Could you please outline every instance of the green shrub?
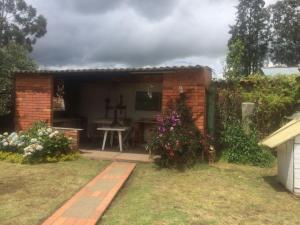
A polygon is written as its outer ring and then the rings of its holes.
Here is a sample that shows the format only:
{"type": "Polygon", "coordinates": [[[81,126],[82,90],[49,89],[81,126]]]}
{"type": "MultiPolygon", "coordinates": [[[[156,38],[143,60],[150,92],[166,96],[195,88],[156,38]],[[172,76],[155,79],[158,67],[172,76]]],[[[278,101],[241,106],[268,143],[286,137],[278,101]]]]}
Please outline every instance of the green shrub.
{"type": "Polygon", "coordinates": [[[57,156],[52,156],[54,157],[48,156],[44,158],[41,158],[33,160],[28,158],[25,158],[22,154],[18,153],[14,153],[0,150],[0,161],[5,161],[13,163],[23,164],[30,163],[28,164],[47,163],[61,162],[68,161],[72,161],[77,160],[80,156],[80,154],[78,153],[72,153],[64,155],[64,154],[57,156]]]}
{"type": "Polygon", "coordinates": [[[72,161],[77,160],[80,156],[81,155],[77,152],[74,153],[64,154],[57,156],[52,156],[54,157],[48,156],[46,158],[46,162],[57,162],[72,161]]]}
{"type": "Polygon", "coordinates": [[[70,153],[70,141],[64,134],[52,129],[42,122],[38,122],[29,129],[22,134],[23,137],[27,146],[24,150],[24,155],[29,158],[44,158],[49,156],[52,157],[58,156],[64,154],[70,153]]]}
{"type": "Polygon", "coordinates": [[[235,118],[229,117],[227,120],[223,121],[223,125],[224,129],[221,133],[221,144],[223,148],[223,156],[227,161],[231,163],[246,164],[263,167],[269,167],[274,165],[275,158],[270,151],[267,150],[258,145],[258,141],[257,134],[255,128],[250,129],[249,133],[247,135],[244,131],[242,124],[239,120],[235,118]]]}
{"type": "Polygon", "coordinates": [[[229,116],[233,116],[241,120],[241,102],[254,102],[256,105],[256,109],[254,114],[252,120],[260,138],[262,138],[266,136],[277,129],[281,126],[285,116],[289,116],[296,110],[299,103],[300,95],[300,83],[297,81],[299,76],[293,75],[286,76],[284,75],[270,76],[252,75],[239,81],[226,81],[218,82],[218,93],[217,108],[219,113],[217,126],[218,130],[222,130],[222,121],[229,116]]]}
{"type": "Polygon", "coordinates": [[[147,146],[148,151],[152,154],[159,155],[160,159],[158,160],[158,164],[163,167],[173,167],[182,168],[186,166],[190,166],[194,164],[200,157],[202,148],[201,143],[201,136],[200,132],[195,125],[192,118],[192,114],[190,108],[186,104],[186,95],[181,94],[174,105],[173,102],[171,102],[167,111],[165,115],[159,115],[157,118],[158,126],[157,131],[150,142],[147,146]]]}
{"type": "Polygon", "coordinates": [[[6,155],[4,153],[10,153],[20,155],[24,158],[23,162],[35,163],[65,160],[73,158],[67,155],[71,153],[70,148],[70,140],[61,133],[47,126],[47,124],[42,122],[37,122],[29,129],[23,132],[10,134],[6,133],[0,135],[0,146],[1,152],[3,152],[3,157],[10,156],[10,154],[6,155]]]}
{"type": "Polygon", "coordinates": [[[14,163],[23,163],[25,161],[23,155],[19,153],[15,153],[3,151],[0,150],[0,161],[6,161],[14,163]]]}

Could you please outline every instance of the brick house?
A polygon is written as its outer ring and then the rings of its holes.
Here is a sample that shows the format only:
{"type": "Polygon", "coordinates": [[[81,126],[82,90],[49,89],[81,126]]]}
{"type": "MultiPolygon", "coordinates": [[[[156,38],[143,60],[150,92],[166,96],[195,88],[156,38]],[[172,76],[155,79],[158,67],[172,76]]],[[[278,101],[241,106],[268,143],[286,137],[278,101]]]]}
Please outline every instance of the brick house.
{"type": "Polygon", "coordinates": [[[83,139],[94,135],[95,127],[108,122],[113,123],[117,120],[123,120],[132,125],[138,122],[146,130],[148,122],[154,119],[155,115],[165,110],[168,103],[171,99],[176,99],[181,92],[185,93],[188,98],[188,105],[191,107],[196,124],[201,131],[205,133],[206,127],[206,92],[211,80],[211,71],[210,67],[194,66],[187,67],[172,67],[101,69],[71,70],[51,70],[19,71],[15,73],[15,103],[16,107],[15,116],[15,126],[16,130],[24,130],[31,126],[34,121],[45,121],[51,126],[57,127],[75,138],[78,145],[79,135],[79,131],[83,139]]]}

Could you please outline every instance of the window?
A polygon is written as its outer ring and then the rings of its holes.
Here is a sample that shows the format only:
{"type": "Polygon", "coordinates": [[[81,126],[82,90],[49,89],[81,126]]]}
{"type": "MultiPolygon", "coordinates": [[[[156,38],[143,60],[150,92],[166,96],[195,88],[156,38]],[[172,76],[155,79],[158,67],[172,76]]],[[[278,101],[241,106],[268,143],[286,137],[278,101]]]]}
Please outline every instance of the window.
{"type": "Polygon", "coordinates": [[[161,111],[162,92],[154,92],[152,93],[152,97],[150,98],[147,92],[142,91],[138,91],[136,92],[135,105],[135,110],[140,111],[161,111]]]}

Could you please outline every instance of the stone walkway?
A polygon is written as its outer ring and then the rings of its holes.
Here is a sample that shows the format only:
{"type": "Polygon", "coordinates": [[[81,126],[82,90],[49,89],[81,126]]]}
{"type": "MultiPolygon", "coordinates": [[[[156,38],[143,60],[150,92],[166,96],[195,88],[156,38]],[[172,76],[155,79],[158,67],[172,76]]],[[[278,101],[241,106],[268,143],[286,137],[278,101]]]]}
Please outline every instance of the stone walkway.
{"type": "Polygon", "coordinates": [[[77,193],[60,208],[41,225],[93,225],[97,223],[97,222],[127,179],[132,172],[135,167],[134,163],[117,162],[113,162],[103,171],[98,175],[77,193]]]}

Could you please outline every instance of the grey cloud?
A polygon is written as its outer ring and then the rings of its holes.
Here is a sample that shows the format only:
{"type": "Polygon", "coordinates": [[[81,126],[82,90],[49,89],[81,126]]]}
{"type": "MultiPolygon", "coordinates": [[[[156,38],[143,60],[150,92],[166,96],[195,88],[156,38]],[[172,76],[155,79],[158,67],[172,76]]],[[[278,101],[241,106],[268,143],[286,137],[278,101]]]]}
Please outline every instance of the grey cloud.
{"type": "Polygon", "coordinates": [[[150,0],[129,0],[129,5],[137,11],[140,15],[148,18],[149,19],[158,19],[166,17],[171,14],[178,4],[179,0],[150,0]]]}
{"type": "Polygon", "coordinates": [[[123,7],[125,9],[132,9],[141,16],[151,20],[155,20],[163,18],[168,16],[173,10],[176,6],[180,0],[84,0],[86,1],[80,0],[64,0],[58,2],[65,10],[69,10],[74,11],[80,14],[99,14],[106,13],[112,10],[123,7]]]}
{"type": "Polygon", "coordinates": [[[132,0],[100,1],[92,0],[87,6],[84,0],[68,0],[64,1],[58,0],[47,1],[39,0],[29,0],[37,8],[39,13],[45,15],[48,20],[48,33],[36,43],[32,56],[42,65],[48,67],[71,66],[84,67],[91,66],[112,65],[116,64],[132,66],[159,65],[167,63],[190,62],[201,64],[207,62],[211,64],[215,60],[219,65],[219,59],[224,57],[228,35],[228,25],[233,22],[236,2],[229,0],[168,0],[162,1],[132,0]]]}
{"type": "Polygon", "coordinates": [[[58,4],[61,4],[64,9],[67,10],[73,10],[83,14],[88,13],[103,13],[113,9],[119,6],[125,1],[123,0],[61,0],[63,1],[58,1],[58,4]]]}

